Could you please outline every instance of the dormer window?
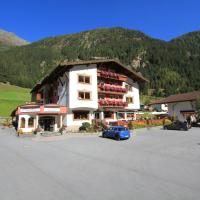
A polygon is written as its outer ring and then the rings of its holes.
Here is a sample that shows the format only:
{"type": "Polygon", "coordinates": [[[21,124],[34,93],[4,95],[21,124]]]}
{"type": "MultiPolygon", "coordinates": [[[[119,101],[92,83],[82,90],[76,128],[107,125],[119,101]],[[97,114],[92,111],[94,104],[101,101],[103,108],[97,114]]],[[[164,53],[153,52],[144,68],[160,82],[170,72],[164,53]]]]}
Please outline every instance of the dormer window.
{"type": "Polygon", "coordinates": [[[90,84],[90,76],[80,75],[78,75],[78,82],[81,83],[86,84],[90,84]]]}

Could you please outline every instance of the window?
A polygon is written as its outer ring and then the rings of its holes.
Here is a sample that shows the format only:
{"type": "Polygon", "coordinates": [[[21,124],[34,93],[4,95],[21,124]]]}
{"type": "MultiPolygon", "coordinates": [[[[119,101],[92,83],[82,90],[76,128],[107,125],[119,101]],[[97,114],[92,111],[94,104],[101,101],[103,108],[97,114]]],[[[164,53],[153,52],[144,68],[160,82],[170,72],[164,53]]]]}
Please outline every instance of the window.
{"type": "Polygon", "coordinates": [[[132,91],[132,86],[127,84],[126,83],[125,87],[128,91],[132,91]]]}
{"type": "Polygon", "coordinates": [[[28,127],[33,127],[34,125],[34,118],[32,117],[31,116],[28,120],[28,127]]]}
{"type": "Polygon", "coordinates": [[[21,128],[25,128],[25,118],[23,116],[21,119],[21,128]]]}
{"type": "Polygon", "coordinates": [[[117,119],[124,119],[125,118],[124,113],[117,113],[117,119]]]}
{"type": "Polygon", "coordinates": [[[78,78],[78,82],[81,83],[90,84],[90,76],[79,75],[78,78]]]}
{"type": "Polygon", "coordinates": [[[113,116],[113,112],[108,111],[104,111],[104,118],[112,118],[113,116]]]}
{"type": "Polygon", "coordinates": [[[126,97],[126,101],[128,104],[132,104],[133,102],[133,97],[126,97]]]}
{"type": "Polygon", "coordinates": [[[89,111],[73,111],[74,119],[75,120],[87,120],[89,117],[89,111]]]}
{"type": "Polygon", "coordinates": [[[90,84],[90,77],[89,76],[85,76],[85,83],[90,84]]]}
{"type": "Polygon", "coordinates": [[[127,113],[127,118],[134,118],[134,113],[127,113]]]}
{"type": "Polygon", "coordinates": [[[125,128],[118,128],[118,131],[124,131],[128,129],[125,128]]]}
{"type": "Polygon", "coordinates": [[[78,99],[81,100],[90,100],[90,92],[78,92],[78,99]]]}

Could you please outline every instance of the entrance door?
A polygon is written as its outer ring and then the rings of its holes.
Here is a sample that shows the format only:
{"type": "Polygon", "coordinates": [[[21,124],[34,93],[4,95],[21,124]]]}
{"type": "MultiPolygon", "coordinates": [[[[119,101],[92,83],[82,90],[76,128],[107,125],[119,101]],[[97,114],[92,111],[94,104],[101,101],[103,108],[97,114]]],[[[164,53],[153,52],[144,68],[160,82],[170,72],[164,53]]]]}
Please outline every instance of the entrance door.
{"type": "Polygon", "coordinates": [[[43,116],[45,117],[40,117],[39,119],[39,123],[40,127],[44,129],[44,131],[54,131],[55,119],[55,117],[51,116],[43,116]]]}

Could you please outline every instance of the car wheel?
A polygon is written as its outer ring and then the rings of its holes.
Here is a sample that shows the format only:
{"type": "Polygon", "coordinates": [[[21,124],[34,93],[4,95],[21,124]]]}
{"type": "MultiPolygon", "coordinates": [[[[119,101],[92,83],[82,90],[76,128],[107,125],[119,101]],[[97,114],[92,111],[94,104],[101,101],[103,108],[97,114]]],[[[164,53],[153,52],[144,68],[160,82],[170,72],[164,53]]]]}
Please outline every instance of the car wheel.
{"type": "Polygon", "coordinates": [[[167,130],[167,127],[165,126],[162,128],[165,130],[167,130]]]}
{"type": "Polygon", "coordinates": [[[115,135],[115,138],[118,142],[120,140],[120,136],[119,135],[115,135]]]}

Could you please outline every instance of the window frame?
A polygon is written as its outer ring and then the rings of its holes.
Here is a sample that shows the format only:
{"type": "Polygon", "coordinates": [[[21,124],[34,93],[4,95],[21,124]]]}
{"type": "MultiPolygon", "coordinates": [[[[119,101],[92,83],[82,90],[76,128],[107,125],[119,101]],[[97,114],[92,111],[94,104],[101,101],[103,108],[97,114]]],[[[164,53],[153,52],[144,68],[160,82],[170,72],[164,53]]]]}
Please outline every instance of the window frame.
{"type": "Polygon", "coordinates": [[[78,100],[90,101],[91,99],[91,92],[87,91],[78,91],[78,100]],[[82,92],[84,97],[83,99],[79,97],[80,92],[81,94],[82,92]],[[88,99],[85,98],[86,97],[86,93],[88,93],[90,98],[88,99]]]}
{"type": "Polygon", "coordinates": [[[28,126],[29,128],[33,128],[34,127],[34,117],[29,117],[28,122],[28,126]],[[32,119],[33,121],[32,122],[32,126],[30,123],[30,119],[32,119]]]}
{"type": "Polygon", "coordinates": [[[90,112],[89,111],[81,110],[74,110],[73,112],[72,110],[73,116],[73,120],[75,121],[82,120],[80,121],[85,120],[89,120],[89,116],[90,112]],[[75,114],[79,112],[79,113],[82,112],[84,113],[85,112],[87,116],[86,118],[75,118],[75,114]]]}
{"type": "Polygon", "coordinates": [[[81,84],[85,84],[90,85],[91,83],[91,76],[90,75],[78,74],[78,83],[81,84]],[[83,81],[80,81],[79,78],[80,77],[84,78],[83,79],[83,81]],[[86,78],[89,78],[89,82],[86,82],[86,78]]]}
{"type": "Polygon", "coordinates": [[[129,96],[126,97],[126,102],[129,104],[133,104],[134,103],[132,95],[131,97],[129,96]],[[130,100],[131,98],[131,102],[130,100]]]}
{"type": "Polygon", "coordinates": [[[20,128],[26,128],[26,121],[25,117],[21,117],[20,122],[20,128]]]}

